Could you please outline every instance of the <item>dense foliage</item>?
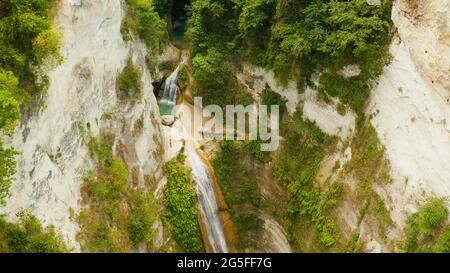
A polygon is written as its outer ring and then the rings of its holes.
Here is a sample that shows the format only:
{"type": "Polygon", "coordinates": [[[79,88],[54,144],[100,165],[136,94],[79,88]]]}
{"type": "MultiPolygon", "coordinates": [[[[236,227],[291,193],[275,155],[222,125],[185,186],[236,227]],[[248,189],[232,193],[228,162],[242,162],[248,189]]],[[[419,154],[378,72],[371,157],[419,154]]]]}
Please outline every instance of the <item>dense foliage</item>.
{"type": "Polygon", "coordinates": [[[154,49],[158,49],[159,46],[166,34],[166,25],[165,21],[161,19],[159,12],[166,13],[166,8],[165,6],[168,2],[160,0],[156,1],[158,10],[155,9],[155,1],[151,0],[126,0],[127,6],[127,15],[122,23],[122,30],[121,30],[125,40],[131,39],[132,34],[140,35],[138,36],[146,42],[148,46],[154,49]]]}
{"type": "Polygon", "coordinates": [[[16,224],[7,222],[4,217],[0,217],[0,253],[59,253],[68,251],[62,238],[52,227],[43,228],[37,218],[32,215],[29,212],[23,211],[18,214],[19,223],[16,224]]]}
{"type": "Polygon", "coordinates": [[[35,77],[30,68],[30,64],[37,65],[41,65],[47,56],[58,53],[58,35],[53,26],[50,10],[57,4],[57,0],[4,0],[0,5],[0,12],[1,16],[0,23],[0,65],[6,70],[14,73],[26,87],[34,85],[35,77]]]}
{"type": "MultiPolygon", "coordinates": [[[[41,65],[49,55],[58,56],[58,36],[52,25],[52,20],[49,12],[56,2],[52,0],[5,0],[0,3],[0,130],[7,134],[11,133],[20,117],[20,106],[26,102],[30,94],[36,94],[43,86],[35,86],[36,76],[30,67],[41,65]]],[[[4,148],[0,141],[0,204],[4,204],[4,200],[8,195],[16,165],[14,157],[17,153],[13,150],[4,148]]]]}
{"type": "Polygon", "coordinates": [[[84,251],[95,252],[132,252],[140,243],[147,243],[148,248],[154,236],[153,225],[156,220],[156,207],[152,193],[139,188],[132,188],[128,182],[128,168],[121,158],[112,156],[112,144],[115,138],[111,135],[103,134],[98,138],[93,138],[89,143],[91,155],[97,162],[96,170],[88,174],[82,187],[83,204],[88,205],[80,212],[78,219],[81,229],[78,238],[84,251]]]}
{"type": "Polygon", "coordinates": [[[191,11],[190,30],[192,45],[194,75],[198,81],[203,97],[211,92],[211,96],[226,98],[239,91],[233,84],[233,70],[236,66],[236,59],[243,59],[274,70],[279,80],[285,84],[292,79],[296,79],[300,87],[307,83],[311,84],[312,74],[317,71],[324,72],[320,78],[320,90],[324,96],[336,96],[357,111],[361,112],[369,91],[368,80],[378,76],[389,59],[388,46],[389,36],[391,0],[384,0],[380,6],[368,5],[366,0],[337,1],[325,0],[304,1],[300,0],[238,0],[234,1],[214,0],[193,0],[191,11]],[[349,64],[357,64],[362,71],[359,75],[348,79],[337,73],[342,67],[349,64]]]}
{"type": "Polygon", "coordinates": [[[170,230],[174,239],[181,248],[187,252],[203,252],[203,247],[199,225],[197,218],[199,213],[196,204],[196,197],[191,175],[190,170],[184,164],[185,158],[181,153],[178,157],[166,163],[163,168],[164,172],[167,177],[167,183],[164,194],[164,204],[166,208],[165,216],[170,226],[170,230]]]}
{"type": "Polygon", "coordinates": [[[270,114],[270,106],[276,105],[279,106],[279,113],[281,117],[286,110],[286,107],[287,99],[283,97],[279,94],[275,92],[268,87],[266,86],[261,95],[261,105],[267,105],[270,114]]]}
{"type": "Polygon", "coordinates": [[[403,243],[402,248],[404,252],[433,252],[450,253],[450,229],[447,222],[449,213],[446,199],[438,198],[430,198],[422,205],[416,213],[412,214],[408,221],[408,226],[406,229],[406,237],[403,243]]]}

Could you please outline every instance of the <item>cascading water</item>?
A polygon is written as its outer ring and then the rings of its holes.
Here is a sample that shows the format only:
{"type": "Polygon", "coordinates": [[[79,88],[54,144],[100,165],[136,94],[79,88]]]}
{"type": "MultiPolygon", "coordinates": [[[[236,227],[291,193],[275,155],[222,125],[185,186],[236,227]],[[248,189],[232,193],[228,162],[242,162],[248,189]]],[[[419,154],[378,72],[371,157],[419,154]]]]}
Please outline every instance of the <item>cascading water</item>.
{"type": "Polygon", "coordinates": [[[206,229],[207,237],[212,249],[215,253],[219,252],[224,253],[228,252],[228,249],[224,234],[218,213],[219,209],[218,207],[211,175],[207,167],[196,151],[192,143],[187,143],[185,149],[188,162],[192,169],[192,174],[195,181],[198,197],[198,202],[204,224],[206,229]]]}
{"type": "MultiPolygon", "coordinates": [[[[212,176],[207,166],[197,152],[195,147],[197,146],[192,137],[184,128],[182,119],[180,120],[181,126],[180,136],[185,142],[185,152],[187,156],[187,161],[191,168],[194,181],[195,181],[199,208],[202,215],[202,219],[206,232],[206,236],[213,252],[228,252],[228,249],[224,233],[219,216],[219,209],[217,202],[212,176]]],[[[177,80],[180,67],[179,65],[176,70],[166,79],[164,89],[163,97],[160,102],[160,111],[162,115],[174,115],[172,110],[176,104],[178,92],[177,80]]]]}
{"type": "Polygon", "coordinates": [[[161,115],[173,115],[173,110],[176,103],[179,89],[177,85],[178,76],[180,67],[179,65],[172,74],[166,79],[164,87],[164,91],[163,96],[159,103],[160,107],[160,111],[161,115]]]}

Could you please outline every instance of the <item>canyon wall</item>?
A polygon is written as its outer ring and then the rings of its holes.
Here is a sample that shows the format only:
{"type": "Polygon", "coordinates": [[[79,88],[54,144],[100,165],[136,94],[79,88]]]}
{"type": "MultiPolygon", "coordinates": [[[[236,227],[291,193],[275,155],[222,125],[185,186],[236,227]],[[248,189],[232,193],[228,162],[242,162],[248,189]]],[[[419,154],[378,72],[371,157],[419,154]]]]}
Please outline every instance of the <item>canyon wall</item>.
{"type": "Polygon", "coordinates": [[[56,21],[63,34],[61,53],[64,59],[61,65],[49,72],[50,85],[43,100],[43,107],[30,115],[26,115],[12,138],[12,145],[22,153],[17,159],[17,174],[11,190],[12,194],[2,212],[14,219],[15,213],[23,209],[28,209],[40,219],[44,225],[54,225],[62,234],[74,251],[79,251],[79,246],[75,239],[78,229],[76,215],[80,208],[80,186],[87,171],[93,168],[85,142],[86,135],[97,136],[101,130],[106,130],[115,135],[114,150],[116,154],[123,156],[129,168],[130,178],[134,185],[141,185],[145,180],[155,184],[163,178],[161,169],[163,150],[163,140],[161,136],[158,106],[154,96],[151,77],[145,63],[146,46],[138,42],[132,43],[125,43],[120,32],[121,21],[124,15],[123,3],[119,0],[61,0],[56,21]],[[138,101],[123,102],[118,99],[116,93],[116,78],[130,57],[136,66],[141,70],[143,86],[142,96],[138,101]]]}

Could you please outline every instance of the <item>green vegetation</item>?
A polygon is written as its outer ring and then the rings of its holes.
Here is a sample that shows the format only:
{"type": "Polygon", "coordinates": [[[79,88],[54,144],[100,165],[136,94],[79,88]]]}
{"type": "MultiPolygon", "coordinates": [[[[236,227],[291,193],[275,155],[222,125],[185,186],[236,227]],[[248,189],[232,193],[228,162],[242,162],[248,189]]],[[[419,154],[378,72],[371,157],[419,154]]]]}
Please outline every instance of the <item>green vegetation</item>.
{"type": "Polygon", "coordinates": [[[433,246],[432,251],[438,253],[450,253],[450,229],[447,228],[438,238],[436,241],[436,244],[433,246]]]}
{"type": "Polygon", "coordinates": [[[240,104],[247,105],[252,103],[251,94],[243,90],[239,85],[235,76],[237,71],[234,65],[228,60],[230,55],[215,48],[210,48],[204,52],[196,54],[192,61],[193,74],[198,84],[197,96],[198,95],[202,96],[206,104],[214,104],[223,106],[227,105],[240,104]]]}
{"type": "Polygon", "coordinates": [[[402,250],[405,252],[441,252],[450,253],[450,229],[448,226],[447,221],[449,213],[447,206],[447,200],[440,198],[429,198],[416,213],[412,214],[408,221],[408,225],[406,229],[406,234],[405,239],[402,244],[402,250]]]}
{"type": "Polygon", "coordinates": [[[17,214],[19,221],[18,223],[8,223],[3,216],[0,216],[0,253],[56,253],[67,252],[68,250],[61,236],[55,232],[54,228],[52,227],[43,228],[37,218],[25,210],[17,214]]]}
{"type": "Polygon", "coordinates": [[[58,48],[59,36],[53,25],[52,18],[50,12],[56,5],[59,2],[55,0],[4,0],[0,6],[0,14],[2,14],[0,21],[0,63],[2,68],[13,73],[19,78],[22,86],[27,90],[33,94],[39,91],[39,86],[35,86],[36,76],[32,71],[30,65],[41,65],[48,56],[59,58],[58,48]]]}
{"type": "Polygon", "coordinates": [[[156,10],[161,18],[169,18],[171,14],[173,3],[173,2],[177,0],[153,0],[154,5],[156,10]]]}
{"type": "MultiPolygon", "coordinates": [[[[163,41],[163,39],[166,35],[166,22],[160,18],[157,10],[155,10],[155,4],[153,0],[126,0],[127,6],[127,17],[123,20],[121,30],[124,40],[130,40],[133,34],[137,35],[146,42],[149,47],[158,50],[160,45],[163,41]]],[[[165,1],[157,0],[158,8],[163,9],[160,4],[165,1]]]]}
{"type": "MultiPolygon", "coordinates": [[[[257,248],[263,222],[258,216],[261,210],[275,209],[274,215],[280,222],[284,223],[288,233],[290,241],[295,250],[312,251],[317,246],[321,249],[328,249],[333,247],[339,237],[337,226],[332,217],[332,210],[338,203],[344,188],[342,183],[338,182],[332,184],[323,189],[317,186],[314,181],[320,163],[326,154],[333,150],[336,143],[335,139],[321,132],[319,128],[312,123],[303,119],[300,108],[293,117],[284,117],[281,130],[284,141],[280,150],[271,155],[260,151],[258,142],[252,142],[248,141],[240,142],[225,141],[221,143],[221,153],[212,162],[225,198],[238,233],[238,247],[243,250],[247,248],[257,248]],[[261,195],[259,185],[265,178],[260,176],[270,175],[270,171],[266,173],[261,173],[261,167],[254,167],[260,165],[273,166],[271,171],[277,180],[286,187],[289,195],[287,214],[274,208],[274,204],[261,195]]],[[[283,104],[283,100],[273,94],[266,96],[271,102],[283,104]]],[[[282,206],[282,201],[278,200],[276,206],[282,206]]]]}
{"type": "Polygon", "coordinates": [[[19,87],[19,82],[18,80],[11,71],[6,71],[0,68],[0,127],[4,132],[9,133],[13,130],[20,116],[20,108],[19,104],[20,98],[23,92],[19,87]]]}
{"type": "Polygon", "coordinates": [[[79,213],[78,220],[80,227],[78,238],[83,251],[94,252],[131,252],[141,243],[147,243],[148,248],[154,237],[153,225],[156,220],[156,207],[152,193],[138,188],[130,188],[128,181],[129,176],[127,167],[123,159],[112,156],[112,145],[114,141],[114,135],[103,134],[98,138],[92,138],[89,145],[92,158],[96,160],[96,170],[88,174],[82,187],[82,200],[86,207],[79,213]]]}
{"type": "Polygon", "coordinates": [[[367,214],[372,213],[376,218],[383,238],[386,229],[394,224],[390,216],[390,212],[386,207],[382,198],[377,194],[373,188],[374,184],[383,185],[391,183],[392,179],[390,175],[390,165],[385,156],[385,149],[379,139],[374,127],[368,121],[361,117],[356,132],[351,141],[352,158],[344,167],[344,172],[353,176],[359,184],[356,198],[361,204],[358,223],[361,223],[367,214]]]}
{"type": "MultiPolygon", "coordinates": [[[[30,95],[37,95],[43,89],[47,78],[42,79],[41,85],[36,84],[37,78],[43,75],[34,75],[32,67],[40,66],[50,56],[59,58],[58,48],[59,36],[53,26],[50,11],[55,5],[57,1],[53,0],[4,0],[0,5],[0,121],[0,130],[7,134],[11,134],[20,118],[20,107],[29,102],[30,95]]],[[[5,199],[8,195],[16,165],[14,157],[17,153],[12,149],[5,148],[0,140],[0,205],[4,204],[5,199]]]]}
{"type": "Polygon", "coordinates": [[[270,106],[274,105],[278,105],[280,107],[279,111],[281,116],[284,112],[285,112],[286,108],[287,99],[283,97],[279,94],[270,89],[267,85],[266,87],[261,94],[261,105],[267,105],[270,114],[270,106]]]}
{"type": "Polygon", "coordinates": [[[119,75],[117,79],[117,84],[119,93],[119,97],[124,98],[135,98],[140,96],[142,89],[141,74],[139,70],[135,67],[131,59],[129,59],[126,65],[123,70],[119,75]]]}
{"type": "Polygon", "coordinates": [[[164,194],[164,204],[166,208],[165,217],[167,222],[170,226],[170,230],[177,244],[186,252],[204,252],[200,230],[197,218],[199,213],[196,204],[196,197],[191,175],[190,170],[184,164],[185,158],[181,153],[177,158],[170,161],[164,165],[163,169],[167,178],[167,183],[164,194]]]}
{"type": "MultiPolygon", "coordinates": [[[[7,134],[11,134],[19,118],[20,112],[18,99],[16,98],[21,92],[18,86],[18,80],[11,71],[4,71],[4,70],[0,68],[0,130],[7,134]]],[[[3,143],[0,139],[0,205],[5,205],[5,200],[9,195],[11,186],[16,169],[16,164],[15,157],[18,153],[13,149],[3,148],[3,143]]]]}
{"type": "Polygon", "coordinates": [[[182,66],[180,69],[179,75],[178,78],[178,84],[181,90],[183,91],[188,87],[189,81],[189,77],[188,72],[186,66],[182,66]]]}
{"type": "Polygon", "coordinates": [[[236,226],[238,234],[238,246],[242,249],[253,247],[257,244],[259,237],[259,233],[262,229],[263,222],[257,215],[258,210],[263,206],[263,201],[258,186],[258,175],[252,167],[252,163],[250,155],[243,142],[223,141],[221,144],[221,154],[214,158],[212,164],[214,168],[227,205],[230,209],[230,212],[236,226]]]}
{"type": "Polygon", "coordinates": [[[5,149],[2,142],[0,140],[0,205],[5,205],[6,199],[10,193],[10,187],[13,181],[13,177],[16,171],[16,165],[15,156],[19,153],[13,149],[5,149]]]}
{"type": "Polygon", "coordinates": [[[361,114],[369,92],[368,80],[378,76],[389,59],[388,46],[389,40],[390,16],[392,0],[384,0],[380,6],[368,5],[365,0],[329,1],[256,0],[227,1],[213,0],[194,0],[191,7],[190,34],[192,42],[193,70],[203,96],[227,98],[239,92],[235,85],[234,71],[242,59],[274,70],[281,83],[286,84],[289,79],[297,79],[300,87],[310,83],[313,72],[321,72],[319,91],[325,96],[336,96],[361,114]],[[337,72],[347,64],[357,64],[361,70],[360,75],[346,79],[337,72]]]}
{"type": "Polygon", "coordinates": [[[339,235],[336,224],[331,216],[331,209],[336,206],[343,191],[343,186],[340,182],[332,184],[326,189],[322,189],[314,184],[319,165],[328,151],[334,147],[335,139],[323,133],[315,124],[303,119],[301,107],[293,116],[285,119],[282,125],[282,134],[285,139],[277,157],[273,163],[273,174],[281,183],[287,187],[290,198],[288,212],[289,221],[287,228],[290,240],[294,248],[298,250],[311,251],[312,249],[306,246],[310,240],[317,241],[320,248],[327,249],[335,245],[336,239],[339,235]],[[312,228],[315,238],[308,235],[312,228]]]}

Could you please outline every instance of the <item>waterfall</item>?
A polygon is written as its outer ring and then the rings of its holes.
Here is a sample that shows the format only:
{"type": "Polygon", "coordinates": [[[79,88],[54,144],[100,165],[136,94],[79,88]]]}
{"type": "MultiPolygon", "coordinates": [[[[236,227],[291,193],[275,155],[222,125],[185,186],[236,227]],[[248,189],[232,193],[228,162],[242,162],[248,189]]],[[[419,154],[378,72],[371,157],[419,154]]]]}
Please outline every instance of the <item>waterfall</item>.
{"type": "Polygon", "coordinates": [[[178,76],[180,67],[179,65],[172,74],[166,79],[164,87],[164,91],[162,101],[163,102],[174,105],[176,104],[177,97],[179,89],[177,85],[178,76]]]}
{"type": "MultiPolygon", "coordinates": [[[[206,235],[213,252],[218,253],[227,253],[228,249],[221,223],[219,216],[219,209],[216,198],[212,175],[204,162],[197,152],[195,147],[197,146],[192,137],[185,129],[181,120],[181,130],[180,135],[185,141],[185,152],[187,156],[187,161],[192,170],[192,175],[196,185],[196,190],[198,198],[198,205],[202,216],[202,220],[206,230],[206,235]]],[[[172,74],[165,80],[164,93],[160,103],[160,112],[164,115],[173,115],[172,109],[176,104],[178,91],[177,81],[181,63],[172,74]]]]}
{"type": "Polygon", "coordinates": [[[192,170],[192,174],[196,184],[198,199],[198,204],[202,215],[202,219],[206,229],[208,240],[214,253],[224,253],[228,252],[228,249],[221,223],[219,217],[219,209],[217,203],[212,177],[207,167],[196,151],[194,147],[191,143],[187,143],[186,148],[187,160],[192,170]]]}

